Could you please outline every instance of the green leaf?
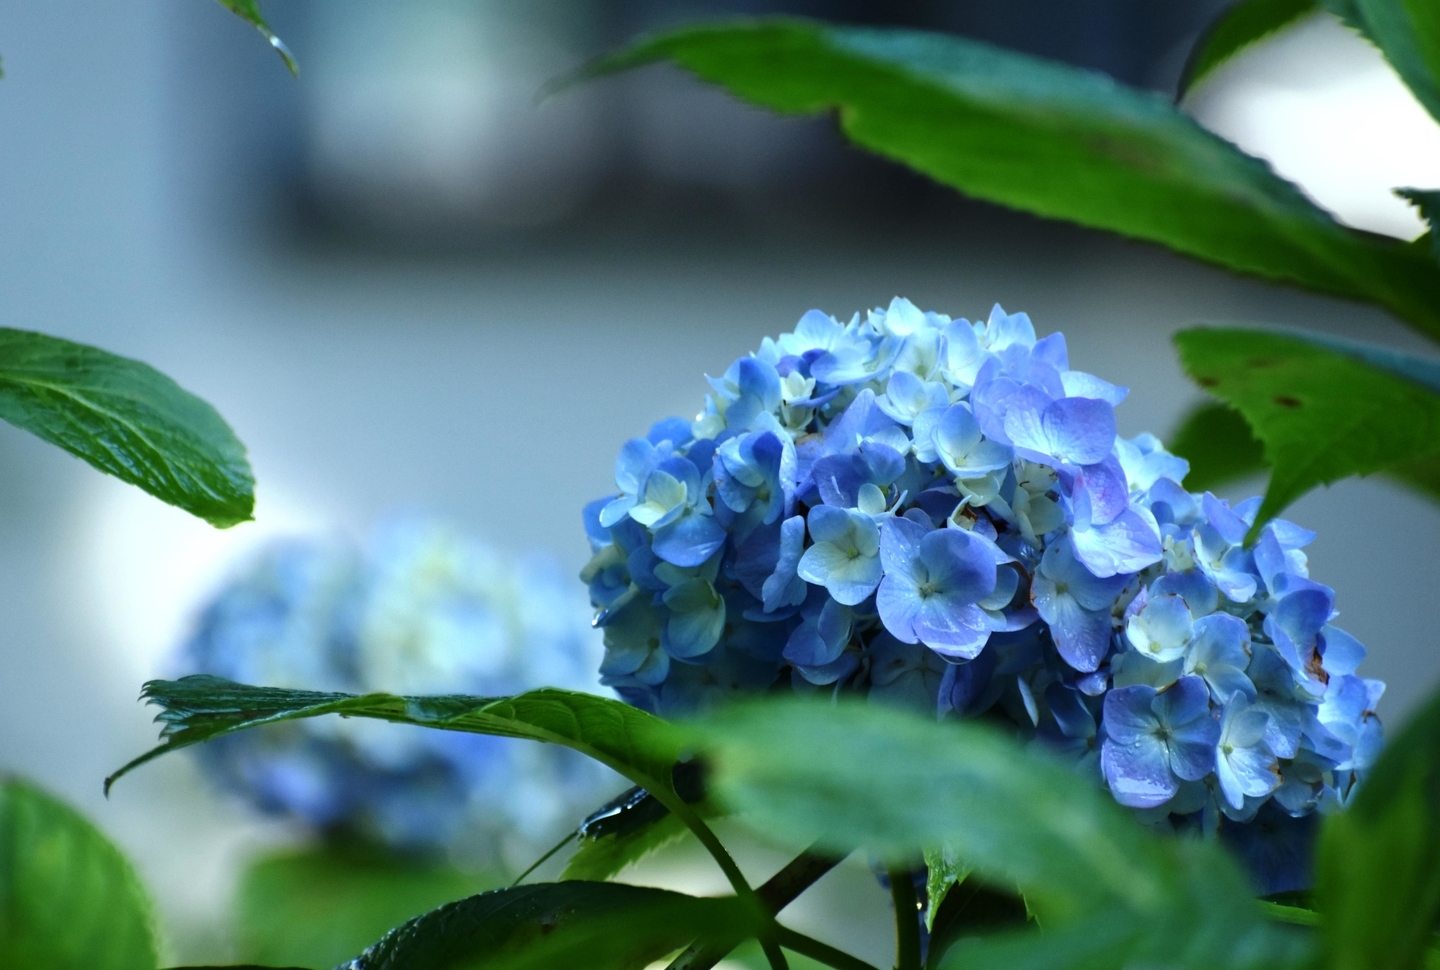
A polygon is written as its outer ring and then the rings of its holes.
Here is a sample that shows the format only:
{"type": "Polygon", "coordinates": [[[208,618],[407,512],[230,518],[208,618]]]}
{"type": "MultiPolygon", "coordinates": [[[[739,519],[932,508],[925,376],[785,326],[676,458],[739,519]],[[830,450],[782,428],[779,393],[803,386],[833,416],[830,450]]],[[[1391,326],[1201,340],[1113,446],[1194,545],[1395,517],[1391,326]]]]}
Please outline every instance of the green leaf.
{"type": "Polygon", "coordinates": [[[1080,913],[1111,904],[1145,909],[1161,904],[1175,889],[1171,855],[1163,844],[1147,835],[1116,805],[1078,775],[1053,762],[1032,756],[995,731],[975,723],[934,724],[896,712],[853,704],[823,705],[785,699],[726,707],[692,729],[692,741],[708,762],[710,793],[721,805],[742,813],[768,835],[803,846],[816,840],[842,853],[858,845],[903,864],[927,845],[951,844],[958,859],[988,881],[1047,896],[1052,907],[1080,913]]]}
{"type": "Polygon", "coordinates": [[[1204,32],[1192,50],[1182,75],[1178,91],[1182,97],[1201,80],[1243,50],[1320,9],[1317,0],[1239,0],[1216,18],[1204,32]]]}
{"type": "Polygon", "coordinates": [[[556,970],[583,966],[596,970],[640,968],[699,939],[734,939],[753,933],[755,922],[737,898],[701,899],[663,890],[612,883],[575,881],[521,886],[493,891],[441,907],[391,932],[348,966],[348,970],[556,970]]]}
{"type": "Polygon", "coordinates": [[[649,855],[686,835],[688,830],[684,822],[672,814],[667,814],[660,819],[626,833],[581,840],[578,850],[570,857],[560,878],[564,880],[584,880],[601,881],[609,879],[649,855]]]}
{"type": "Polygon", "coordinates": [[[1185,479],[1186,488],[1195,492],[1211,491],[1253,475],[1264,473],[1267,468],[1262,445],[1253,435],[1243,416],[1229,406],[1211,401],[1197,405],[1182,420],[1169,445],[1171,452],[1190,461],[1190,470],[1185,479]]]}
{"type": "Polygon", "coordinates": [[[1440,121],[1440,5],[1431,0],[1323,0],[1327,8],[1360,31],[1378,47],[1415,96],[1436,119],[1440,121]]]}
{"type": "Polygon", "coordinates": [[[1421,240],[1428,240],[1436,259],[1440,260],[1440,227],[1440,190],[1424,190],[1412,188],[1395,189],[1396,194],[1409,201],[1418,209],[1430,228],[1421,240]]]}
{"type": "Polygon", "coordinates": [[[1440,501],[1440,451],[1422,457],[1405,461],[1386,469],[1386,476],[1392,478],[1412,491],[1432,501],[1440,501]]]}
{"type": "Polygon", "coordinates": [[[243,20],[255,27],[277,52],[293,75],[298,76],[298,65],[287,47],[272,30],[262,15],[257,0],[217,0],[224,6],[243,20]]]}
{"type": "Polygon", "coordinates": [[[259,859],[245,871],[237,891],[235,909],[238,955],[259,964],[290,966],[332,967],[350,958],[391,929],[438,906],[496,886],[502,881],[495,875],[464,872],[442,862],[404,857],[378,846],[346,842],[281,853],[259,859]]]}
{"type": "Polygon", "coordinates": [[[926,891],[926,931],[933,931],[936,916],[942,903],[949,891],[965,879],[969,871],[959,860],[951,846],[945,846],[924,850],[923,856],[927,872],[926,891]]]}
{"type": "Polygon", "coordinates": [[[1121,86],[1100,75],[947,35],[837,27],[796,20],[764,19],[684,29],[649,39],[589,67],[590,77],[668,59],[749,102],[795,116],[833,113],[851,141],[980,199],[1149,241],[1246,273],[1383,305],[1427,334],[1440,337],[1440,266],[1401,242],[1343,228],[1264,163],[1203,129],[1164,97],[1121,86]]]}
{"type": "Polygon", "coordinates": [[[247,686],[208,675],[192,675],[177,681],[150,681],[141,696],[162,708],[156,720],[164,723],[162,744],[124,766],[106,781],[106,790],[122,775],[164,753],[267,723],[332,714],[376,719],[439,729],[527,739],[564,745],[602,762],[668,803],[684,805],[675,793],[671,774],[680,754],[679,738],[667,723],[621,701],[559,689],[536,690],[511,697],[482,698],[459,695],[405,697],[380,693],[357,695],[247,686]]]}
{"type": "Polygon", "coordinates": [[[241,444],[215,409],[148,365],[81,344],[33,332],[0,328],[0,418],[72,453],[95,467],[223,528],[252,518],[254,479],[241,444]]]}
{"type": "Polygon", "coordinates": [[[1317,853],[1317,876],[1314,896],[1327,965],[1335,970],[1412,970],[1423,966],[1440,918],[1440,766],[1440,696],[1434,696],[1387,747],[1346,811],[1325,817],[1317,853]]]}
{"type": "Polygon", "coordinates": [[[689,729],[692,743],[711,767],[707,780],[714,797],[770,837],[804,845],[814,839],[841,848],[859,845],[890,859],[904,861],[923,845],[953,844],[958,859],[991,885],[1019,888],[1040,914],[1048,933],[1069,924],[1086,926],[1100,915],[1125,919],[1146,935],[1145,952],[1159,952],[1151,933],[1165,933],[1165,953],[1186,955],[1184,966],[1245,966],[1239,955],[1261,955],[1274,967],[1289,966],[1305,954],[1286,928],[1267,925],[1250,896],[1246,881],[1217,844],[1163,840],[1147,832],[1105,793],[1069,767],[1033,753],[992,728],[973,722],[940,722],[868,705],[770,699],[727,707],[689,729]]]}
{"type": "Polygon", "coordinates": [[[1204,328],[1179,332],[1175,337],[1186,370],[1201,386],[1239,411],[1262,443],[1272,473],[1266,496],[1251,531],[1252,540],[1265,522],[1312,488],[1353,475],[1374,473],[1406,460],[1428,455],[1440,449],[1440,396],[1427,386],[1437,365],[1393,351],[1308,335],[1227,328],[1204,328]]]}
{"type": "Polygon", "coordinates": [[[0,777],[0,967],[45,970],[155,970],[156,961],[149,904],[136,875],[122,854],[90,823],[68,806],[20,779],[0,777]]]}

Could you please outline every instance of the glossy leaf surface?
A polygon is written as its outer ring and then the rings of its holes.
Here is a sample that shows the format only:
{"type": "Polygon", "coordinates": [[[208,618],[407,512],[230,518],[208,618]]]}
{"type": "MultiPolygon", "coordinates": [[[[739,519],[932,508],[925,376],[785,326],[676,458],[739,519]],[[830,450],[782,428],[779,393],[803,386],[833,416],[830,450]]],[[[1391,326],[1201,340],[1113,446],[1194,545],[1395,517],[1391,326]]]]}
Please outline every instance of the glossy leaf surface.
{"type": "Polygon", "coordinates": [[[149,903],[129,862],[94,826],[67,805],[22,780],[0,777],[0,967],[54,970],[154,970],[156,962],[149,903]]]}
{"type": "Polygon", "coordinates": [[[242,445],[215,409],[148,365],[81,344],[32,332],[0,328],[0,418],[76,455],[101,470],[223,528],[250,519],[254,504],[253,477],[242,445]]]}
{"type": "Polygon", "coordinates": [[[679,741],[667,723],[620,701],[566,690],[542,689],[510,697],[482,698],[459,695],[408,697],[385,694],[356,695],[246,686],[208,675],[193,675],[177,681],[152,681],[145,686],[143,697],[162,708],[157,720],[163,722],[163,744],[131,762],[106,781],[107,786],[134,768],[166,752],[267,723],[330,714],[369,718],[440,729],[527,739],[564,745],[602,762],[648,790],[675,798],[671,774],[680,752],[679,741]]]}
{"type": "Polygon", "coordinates": [[[1440,915],[1440,780],[1440,696],[1435,697],[1386,748],[1346,812],[1325,817],[1317,859],[1316,908],[1321,911],[1320,932],[1325,943],[1326,965],[1337,970],[1413,970],[1424,965],[1440,915]]]}
{"type": "Polygon", "coordinates": [[[726,939],[748,935],[754,924],[737,899],[700,899],[663,890],[612,883],[572,881],[497,890],[452,903],[397,928],[342,969],[351,970],[556,970],[584,967],[601,970],[641,968],[701,937],[726,939]]]}
{"type": "Polygon", "coordinates": [[[298,75],[298,66],[288,48],[273,31],[263,16],[257,0],[217,0],[224,6],[240,18],[253,26],[270,44],[277,52],[293,75],[298,75]]]}
{"type": "Polygon", "coordinates": [[[1239,0],[1219,15],[1205,31],[1192,50],[1182,76],[1179,92],[1183,95],[1217,68],[1242,51],[1320,9],[1317,0],[1239,0]]]}
{"type": "Polygon", "coordinates": [[[1262,162],[1205,130],[1163,97],[1122,86],[1099,75],[957,37],[908,31],[847,28],[795,20],[766,19],[684,29],[650,39],[590,67],[593,76],[666,59],[752,103],[792,115],[835,113],[841,129],[854,142],[976,198],[1157,243],[1236,270],[1382,305],[1430,335],[1440,335],[1440,266],[1400,242],[1343,228],[1262,162]]]}
{"type": "Polygon", "coordinates": [[[1382,348],[1365,348],[1338,341],[1282,333],[1228,328],[1185,330],[1175,336],[1186,370],[1201,386],[1239,411],[1264,447],[1266,461],[1273,473],[1252,533],[1309,489],[1353,475],[1369,474],[1440,450],[1440,395],[1423,384],[1435,364],[1382,348]],[[1334,347],[1351,347],[1351,352],[1341,352],[1334,347]]]}

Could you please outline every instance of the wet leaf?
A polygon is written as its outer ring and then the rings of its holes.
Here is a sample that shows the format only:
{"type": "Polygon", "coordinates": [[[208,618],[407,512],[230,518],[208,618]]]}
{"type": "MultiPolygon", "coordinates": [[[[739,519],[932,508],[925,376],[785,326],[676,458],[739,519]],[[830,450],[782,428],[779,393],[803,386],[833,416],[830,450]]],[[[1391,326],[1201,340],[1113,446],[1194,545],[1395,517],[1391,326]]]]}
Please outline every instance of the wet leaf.
{"type": "Polygon", "coordinates": [[[252,518],[254,480],[242,445],[215,409],[148,365],[81,344],[33,332],[0,328],[0,418],[70,452],[93,466],[223,528],[252,518]]]}
{"type": "Polygon", "coordinates": [[[298,65],[287,47],[273,31],[263,16],[257,0],[217,0],[224,6],[240,18],[253,26],[270,44],[280,56],[292,74],[298,76],[298,65]]]}

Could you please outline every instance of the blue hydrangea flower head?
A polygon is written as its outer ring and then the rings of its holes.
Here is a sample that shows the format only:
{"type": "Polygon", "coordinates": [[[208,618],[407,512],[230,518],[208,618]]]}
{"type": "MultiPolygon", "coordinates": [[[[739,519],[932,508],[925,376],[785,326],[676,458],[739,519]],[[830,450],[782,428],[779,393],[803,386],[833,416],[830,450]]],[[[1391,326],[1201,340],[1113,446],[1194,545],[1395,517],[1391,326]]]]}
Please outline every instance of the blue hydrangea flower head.
{"type": "MultiPolygon", "coordinates": [[[[553,563],[539,559],[515,560],[430,520],[406,517],[380,523],[362,548],[339,540],[289,540],[267,547],[208,602],[179,660],[180,673],[209,673],[253,684],[356,692],[510,694],[542,685],[594,690],[602,651],[585,605],[553,563]]],[[[209,774],[262,809],[324,831],[348,830],[405,849],[450,849],[490,863],[518,864],[618,785],[607,771],[565,749],[353,719],[321,718],[244,733],[197,749],[209,774]]]]}
{"type": "Polygon", "coordinates": [[[1315,534],[1278,519],[1245,545],[1260,499],[1235,504],[1183,488],[1188,466],[1150,434],[1119,438],[1115,412],[1127,389],[1070,367],[1063,335],[1038,336],[1030,317],[996,307],[977,323],[928,311],[901,298],[844,322],[817,310],[725,370],[694,422],[668,418],[622,448],[614,494],[586,508],[593,558],[583,573],[604,639],[603,681],[632,703],[667,714],[710,704],[733,692],[829,690],[953,716],[990,718],[1062,754],[1154,825],[1221,833],[1253,861],[1265,887],[1303,882],[1290,843],[1313,829],[1307,816],[1344,805],[1383,740],[1375,709],[1384,686],[1357,673],[1365,649],[1335,625],[1334,591],[1310,579],[1304,549],[1315,534]]]}

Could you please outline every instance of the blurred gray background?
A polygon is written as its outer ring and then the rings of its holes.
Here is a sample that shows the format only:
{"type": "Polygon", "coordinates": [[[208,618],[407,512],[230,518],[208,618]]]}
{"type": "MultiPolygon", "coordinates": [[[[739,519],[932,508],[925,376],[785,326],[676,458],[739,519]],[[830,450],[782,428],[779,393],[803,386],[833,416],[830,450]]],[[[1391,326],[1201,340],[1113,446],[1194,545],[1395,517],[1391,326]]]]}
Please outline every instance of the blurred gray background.
{"type": "MultiPolygon", "coordinates": [[[[1176,365],[1169,334],[1196,321],[1260,321],[1312,327],[1421,350],[1424,345],[1380,312],[1235,278],[1150,248],[975,204],[844,146],[826,123],[764,117],[665,68],[591,85],[536,104],[542,83],[641,30],[712,15],[783,10],[838,20],[913,24],[986,38],[1171,92],[1194,34],[1219,4],[1106,0],[681,4],[614,0],[274,0],[265,10],[303,65],[296,81],[254,33],[208,0],[0,0],[0,323],[74,338],[148,361],[218,406],[248,445],[259,482],[257,521],[220,534],[7,426],[0,427],[0,770],[22,772],[78,804],[133,855],[158,901],[173,959],[224,958],[223,910],[236,869],[248,853],[292,834],[208,793],[185,756],[161,760],[100,797],[102,777],[156,740],[150,713],[135,702],[141,681],[162,673],[199,600],[247,548],[288,530],[361,530],[385,510],[421,507],[513,549],[543,548],[577,570],[586,555],[578,508],[608,491],[617,447],[662,415],[695,413],[711,374],[815,306],[844,317],[899,295],[955,316],[983,317],[996,300],[1067,336],[1075,365],[1133,389],[1119,413],[1123,433],[1167,432],[1198,395],[1176,365]]],[[[1390,184],[1440,184],[1440,135],[1371,51],[1332,24],[1315,21],[1242,59],[1195,96],[1199,118],[1264,155],[1352,224],[1413,237],[1419,223],[1385,192],[1390,184]]],[[[1343,621],[1372,651],[1365,671],[1391,684],[1381,712],[1395,724],[1440,680],[1433,630],[1440,510],[1382,480],[1350,481],[1303,499],[1288,516],[1321,533],[1312,550],[1312,575],[1336,588],[1343,621]]],[[[857,913],[874,883],[859,865],[830,879],[857,913]]],[[[755,872],[780,860],[756,849],[755,872]]],[[[680,879],[676,861],[653,878],[680,879]]]]}

